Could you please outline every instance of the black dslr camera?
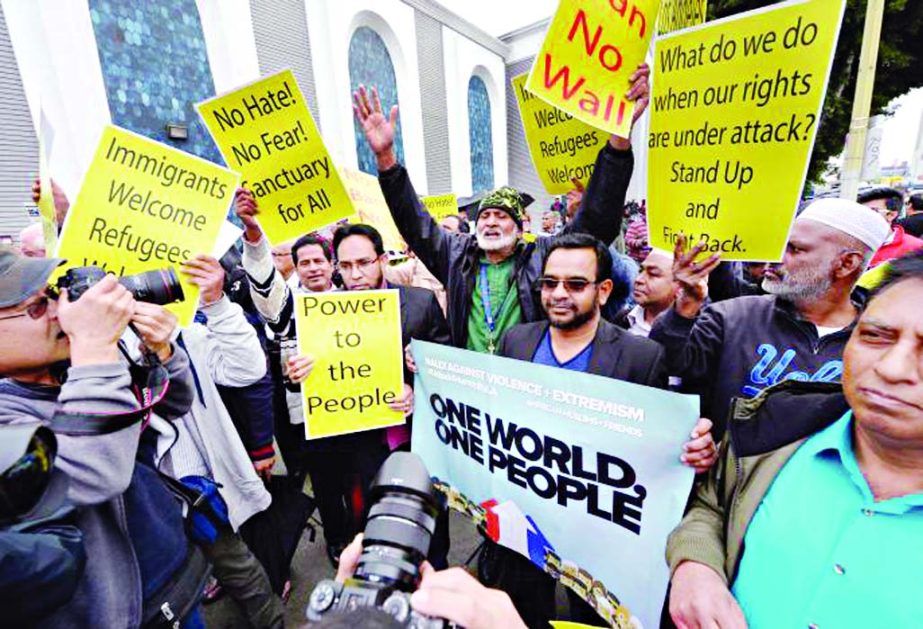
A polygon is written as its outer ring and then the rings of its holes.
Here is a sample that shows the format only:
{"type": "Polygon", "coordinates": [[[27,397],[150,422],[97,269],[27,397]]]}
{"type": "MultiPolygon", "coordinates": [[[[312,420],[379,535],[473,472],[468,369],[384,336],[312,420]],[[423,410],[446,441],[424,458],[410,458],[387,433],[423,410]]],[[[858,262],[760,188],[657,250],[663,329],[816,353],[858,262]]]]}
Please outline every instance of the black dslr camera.
{"type": "Polygon", "coordinates": [[[363,550],[354,576],[342,584],[332,580],[323,580],[316,585],[310,596],[306,614],[309,621],[318,621],[331,612],[347,612],[363,607],[375,607],[383,610],[404,626],[416,629],[441,628],[447,626],[444,620],[420,615],[411,608],[410,595],[418,587],[420,576],[419,567],[426,557],[441,505],[424,464],[416,454],[395,451],[384,463],[373,481],[370,492],[370,507],[364,533],[363,550]]]}
{"type": "MultiPolygon", "coordinates": [[[[146,302],[158,305],[164,305],[185,300],[183,289],[173,268],[168,267],[163,269],[145,272],[134,275],[123,276],[118,280],[134,297],[138,301],[146,302]]],[[[70,268],[57,282],[58,291],[66,287],[70,301],[76,301],[87,290],[106,276],[106,272],[95,266],[70,268]]]]}

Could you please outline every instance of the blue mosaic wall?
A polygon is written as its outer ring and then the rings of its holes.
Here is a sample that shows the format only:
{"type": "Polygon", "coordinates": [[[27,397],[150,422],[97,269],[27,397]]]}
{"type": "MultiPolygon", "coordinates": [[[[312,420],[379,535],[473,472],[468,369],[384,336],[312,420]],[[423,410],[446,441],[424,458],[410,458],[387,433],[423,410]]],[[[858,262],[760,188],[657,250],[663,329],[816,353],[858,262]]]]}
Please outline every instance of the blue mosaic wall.
{"type": "Polygon", "coordinates": [[[472,76],[468,85],[468,113],[471,169],[473,194],[494,188],[494,176],[492,150],[491,109],[486,86],[483,80],[476,76],[472,76]]]}
{"type": "Polygon", "coordinates": [[[89,0],[90,14],[94,29],[111,116],[114,124],[220,164],[225,163],[192,105],[214,95],[214,86],[198,11],[195,0],[89,0]],[[185,141],[172,141],[165,138],[166,123],[184,124],[188,127],[189,139],[185,141]]]}
{"type": "MultiPolygon", "coordinates": [[[[395,73],[391,59],[383,40],[375,31],[367,27],[359,27],[352,36],[349,47],[348,60],[351,90],[356,91],[361,83],[369,88],[376,85],[384,112],[387,117],[392,106],[399,103],[395,73]]],[[[377,176],[377,166],[374,156],[365,139],[358,122],[354,118],[354,130],[360,170],[377,176]]],[[[398,122],[395,140],[395,148],[398,161],[404,164],[404,154],[400,121],[398,122]]]]}

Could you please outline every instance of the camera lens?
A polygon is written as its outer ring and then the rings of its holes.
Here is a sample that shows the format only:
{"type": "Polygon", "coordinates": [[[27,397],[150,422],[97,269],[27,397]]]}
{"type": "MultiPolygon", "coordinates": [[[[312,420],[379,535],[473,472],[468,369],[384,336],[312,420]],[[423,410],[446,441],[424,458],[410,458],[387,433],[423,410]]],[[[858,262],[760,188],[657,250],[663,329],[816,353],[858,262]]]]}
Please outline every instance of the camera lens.
{"type": "Polygon", "coordinates": [[[165,305],[175,302],[184,300],[184,295],[182,287],[173,268],[167,268],[121,277],[119,282],[132,293],[136,300],[159,305],[165,305]]]}
{"type": "Polygon", "coordinates": [[[371,504],[364,533],[363,550],[356,572],[356,578],[392,584],[406,591],[412,591],[418,581],[420,565],[427,555],[440,506],[427,471],[419,457],[411,453],[397,452],[391,455],[382,466],[371,487],[371,504]]]}

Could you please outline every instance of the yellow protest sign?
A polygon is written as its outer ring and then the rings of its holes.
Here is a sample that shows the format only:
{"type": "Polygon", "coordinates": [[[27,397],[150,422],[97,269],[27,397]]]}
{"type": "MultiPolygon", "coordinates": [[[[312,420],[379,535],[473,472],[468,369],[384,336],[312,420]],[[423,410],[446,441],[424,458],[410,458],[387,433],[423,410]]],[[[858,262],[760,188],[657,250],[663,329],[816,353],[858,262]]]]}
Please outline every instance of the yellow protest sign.
{"type": "Polygon", "coordinates": [[[657,28],[657,35],[664,35],[679,30],[702,24],[706,21],[707,7],[707,0],[662,0],[658,15],[657,28]]]}
{"type": "Polygon", "coordinates": [[[196,107],[230,168],[243,174],[241,185],[254,193],[260,208],[260,223],[270,242],[279,243],[318,229],[350,215],[353,211],[345,189],[307,107],[306,102],[290,70],[284,70],[226,94],[198,103],[196,107]]]}
{"type": "Polygon", "coordinates": [[[38,138],[39,148],[39,167],[40,195],[38,206],[42,224],[46,255],[50,255],[56,250],[58,241],[58,229],[57,218],[54,203],[49,164],[51,150],[54,139],[54,131],[42,108],[41,113],[38,138]]]}
{"type": "Polygon", "coordinates": [[[350,223],[362,223],[372,225],[381,233],[385,250],[396,251],[404,251],[406,245],[399,232],[394,222],[380,187],[377,177],[357,170],[341,167],[339,171],[354,209],[356,213],[348,218],[350,223]]]}
{"type": "Polygon", "coordinates": [[[871,291],[874,289],[885,280],[890,270],[890,262],[885,262],[865,272],[860,278],[856,285],[871,291]]]}
{"type": "Polygon", "coordinates": [[[536,97],[525,88],[527,74],[512,78],[511,83],[516,97],[527,143],[534,166],[548,194],[562,194],[574,189],[573,179],[578,179],[585,187],[592,173],[597,155],[608,139],[608,134],[581,121],[536,97]]]}
{"type": "Polygon", "coordinates": [[[526,87],[533,94],[584,122],[622,137],[629,137],[635,104],[624,97],[630,86],[628,78],[644,60],[653,33],[660,0],[561,0],[530,72],[526,87]]]}
{"type": "Polygon", "coordinates": [[[314,357],[314,368],[302,387],[306,439],[312,439],[350,433],[403,424],[405,420],[403,414],[389,409],[388,403],[401,399],[403,388],[403,352],[400,319],[399,291],[395,290],[375,290],[300,294],[295,297],[296,329],[300,354],[314,357]]]}
{"type": "Polygon", "coordinates": [[[94,158],[86,174],[75,202],[67,214],[56,255],[69,261],[65,268],[94,265],[121,276],[173,267],[182,284],[186,300],[168,307],[179,317],[180,325],[191,324],[197,305],[199,290],[178,272],[181,263],[199,253],[210,254],[227,215],[239,177],[233,172],[197,157],[109,124],[104,130],[94,158]]]}
{"type": "Polygon", "coordinates": [[[844,0],[811,0],[784,3],[669,35],[656,41],[648,163],[648,221],[651,246],[670,251],[680,230],[694,241],[705,240],[708,251],[719,253],[727,260],[780,261],[806,176],[844,6],[844,0]]]}
{"type": "Polygon", "coordinates": [[[457,196],[451,192],[450,194],[422,197],[421,202],[429,213],[437,222],[448,216],[455,216],[459,214],[457,196]]]}

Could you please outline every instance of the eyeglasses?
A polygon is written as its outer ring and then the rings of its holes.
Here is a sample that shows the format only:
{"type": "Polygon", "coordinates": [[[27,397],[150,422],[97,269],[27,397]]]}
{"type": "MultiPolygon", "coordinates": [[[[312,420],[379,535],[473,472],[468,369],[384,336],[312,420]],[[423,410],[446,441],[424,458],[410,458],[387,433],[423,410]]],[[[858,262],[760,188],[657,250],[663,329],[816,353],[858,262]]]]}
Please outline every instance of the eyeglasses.
{"type": "Polygon", "coordinates": [[[378,261],[378,258],[373,258],[371,259],[362,259],[355,262],[337,262],[336,269],[342,273],[350,273],[355,268],[361,272],[365,272],[374,264],[378,261]]]}
{"type": "Polygon", "coordinates": [[[560,279],[548,277],[541,277],[536,282],[536,288],[542,291],[553,291],[562,283],[565,289],[569,293],[579,293],[584,291],[588,286],[598,284],[598,281],[592,281],[582,278],[576,278],[560,279]]]}
{"type": "Polygon", "coordinates": [[[0,316],[0,320],[4,320],[22,317],[28,315],[31,319],[36,320],[44,316],[48,309],[49,302],[52,298],[48,295],[44,295],[31,304],[24,310],[15,314],[0,316]]]}

